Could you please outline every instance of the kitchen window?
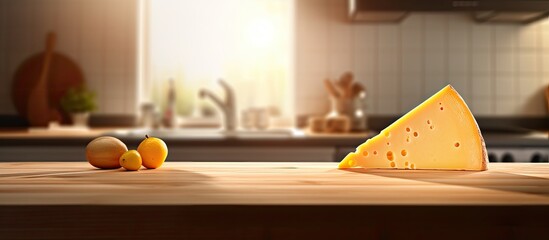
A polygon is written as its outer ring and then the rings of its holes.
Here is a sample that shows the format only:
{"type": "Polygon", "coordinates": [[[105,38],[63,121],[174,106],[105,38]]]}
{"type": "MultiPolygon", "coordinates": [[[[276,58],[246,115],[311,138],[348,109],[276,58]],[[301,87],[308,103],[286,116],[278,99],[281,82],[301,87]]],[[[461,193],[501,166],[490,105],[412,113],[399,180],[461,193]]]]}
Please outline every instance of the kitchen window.
{"type": "Polygon", "coordinates": [[[293,45],[293,0],[206,0],[202,1],[188,0],[181,1],[171,0],[141,0],[141,58],[141,102],[154,102],[162,112],[166,105],[169,85],[169,79],[174,79],[177,93],[177,111],[180,116],[200,116],[209,112],[221,113],[208,99],[198,99],[198,89],[206,88],[223,96],[222,88],[217,83],[217,79],[221,78],[227,81],[235,91],[238,115],[246,108],[268,108],[277,114],[283,123],[291,124],[293,116],[293,73],[292,69],[293,45]]]}

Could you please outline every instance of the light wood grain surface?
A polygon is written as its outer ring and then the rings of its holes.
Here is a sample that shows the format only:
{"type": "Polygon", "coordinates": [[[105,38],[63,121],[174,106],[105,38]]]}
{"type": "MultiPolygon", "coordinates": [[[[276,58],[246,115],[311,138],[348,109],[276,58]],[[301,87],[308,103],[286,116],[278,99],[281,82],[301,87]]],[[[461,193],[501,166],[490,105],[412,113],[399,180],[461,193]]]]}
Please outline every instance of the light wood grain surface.
{"type": "Polygon", "coordinates": [[[344,170],[336,170],[336,163],[216,163],[168,162],[159,169],[130,172],[121,169],[113,170],[97,170],[85,162],[67,162],[31,163],[0,163],[0,205],[220,205],[549,205],[549,164],[509,163],[491,163],[488,172],[442,171],[366,170],[362,169],[344,170]]]}

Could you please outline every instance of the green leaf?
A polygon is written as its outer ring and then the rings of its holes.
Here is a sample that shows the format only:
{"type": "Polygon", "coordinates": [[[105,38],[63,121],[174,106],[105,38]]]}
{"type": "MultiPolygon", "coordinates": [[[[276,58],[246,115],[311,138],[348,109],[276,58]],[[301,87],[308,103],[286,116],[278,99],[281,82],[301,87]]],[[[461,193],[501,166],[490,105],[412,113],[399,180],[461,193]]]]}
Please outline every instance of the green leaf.
{"type": "Polygon", "coordinates": [[[90,112],[96,109],[96,101],[95,97],[96,95],[94,92],[90,91],[83,85],[78,87],[69,89],[62,98],[60,102],[61,106],[65,111],[69,113],[90,112]]]}

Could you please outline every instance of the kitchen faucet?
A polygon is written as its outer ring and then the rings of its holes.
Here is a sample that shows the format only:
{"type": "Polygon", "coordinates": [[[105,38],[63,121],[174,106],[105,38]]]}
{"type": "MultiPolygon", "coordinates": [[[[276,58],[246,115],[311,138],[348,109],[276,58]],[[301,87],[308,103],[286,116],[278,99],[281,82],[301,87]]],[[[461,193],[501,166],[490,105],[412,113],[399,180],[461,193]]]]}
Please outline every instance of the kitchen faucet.
{"type": "Polygon", "coordinates": [[[225,130],[231,132],[236,130],[236,106],[234,92],[232,88],[223,80],[219,78],[218,83],[225,89],[225,98],[223,102],[219,97],[215,95],[210,91],[206,89],[200,89],[199,93],[199,97],[202,98],[209,97],[222,111],[224,115],[224,124],[225,130]]]}

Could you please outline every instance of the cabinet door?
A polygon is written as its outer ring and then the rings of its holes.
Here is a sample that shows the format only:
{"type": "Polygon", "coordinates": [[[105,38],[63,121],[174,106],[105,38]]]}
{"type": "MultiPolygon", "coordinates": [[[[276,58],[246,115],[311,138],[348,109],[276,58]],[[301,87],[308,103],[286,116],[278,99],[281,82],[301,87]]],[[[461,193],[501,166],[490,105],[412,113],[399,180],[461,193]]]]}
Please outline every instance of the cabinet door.
{"type": "MultiPolygon", "coordinates": [[[[202,146],[200,147],[170,147],[167,161],[188,161],[221,162],[225,161],[264,162],[330,162],[334,161],[335,147],[210,147],[202,146]]],[[[0,147],[0,162],[21,161],[36,161],[40,162],[45,161],[86,161],[84,147],[66,146],[24,146],[12,146],[10,147],[0,147]]]]}
{"type": "Polygon", "coordinates": [[[86,161],[85,152],[85,147],[67,146],[11,146],[7,147],[0,147],[0,162],[26,162],[24,161],[41,162],[54,161],[59,162],[86,161]]]}
{"type": "Polygon", "coordinates": [[[355,151],[356,149],[356,147],[338,147],[334,155],[334,161],[336,162],[340,162],[347,154],[355,151]]]}

